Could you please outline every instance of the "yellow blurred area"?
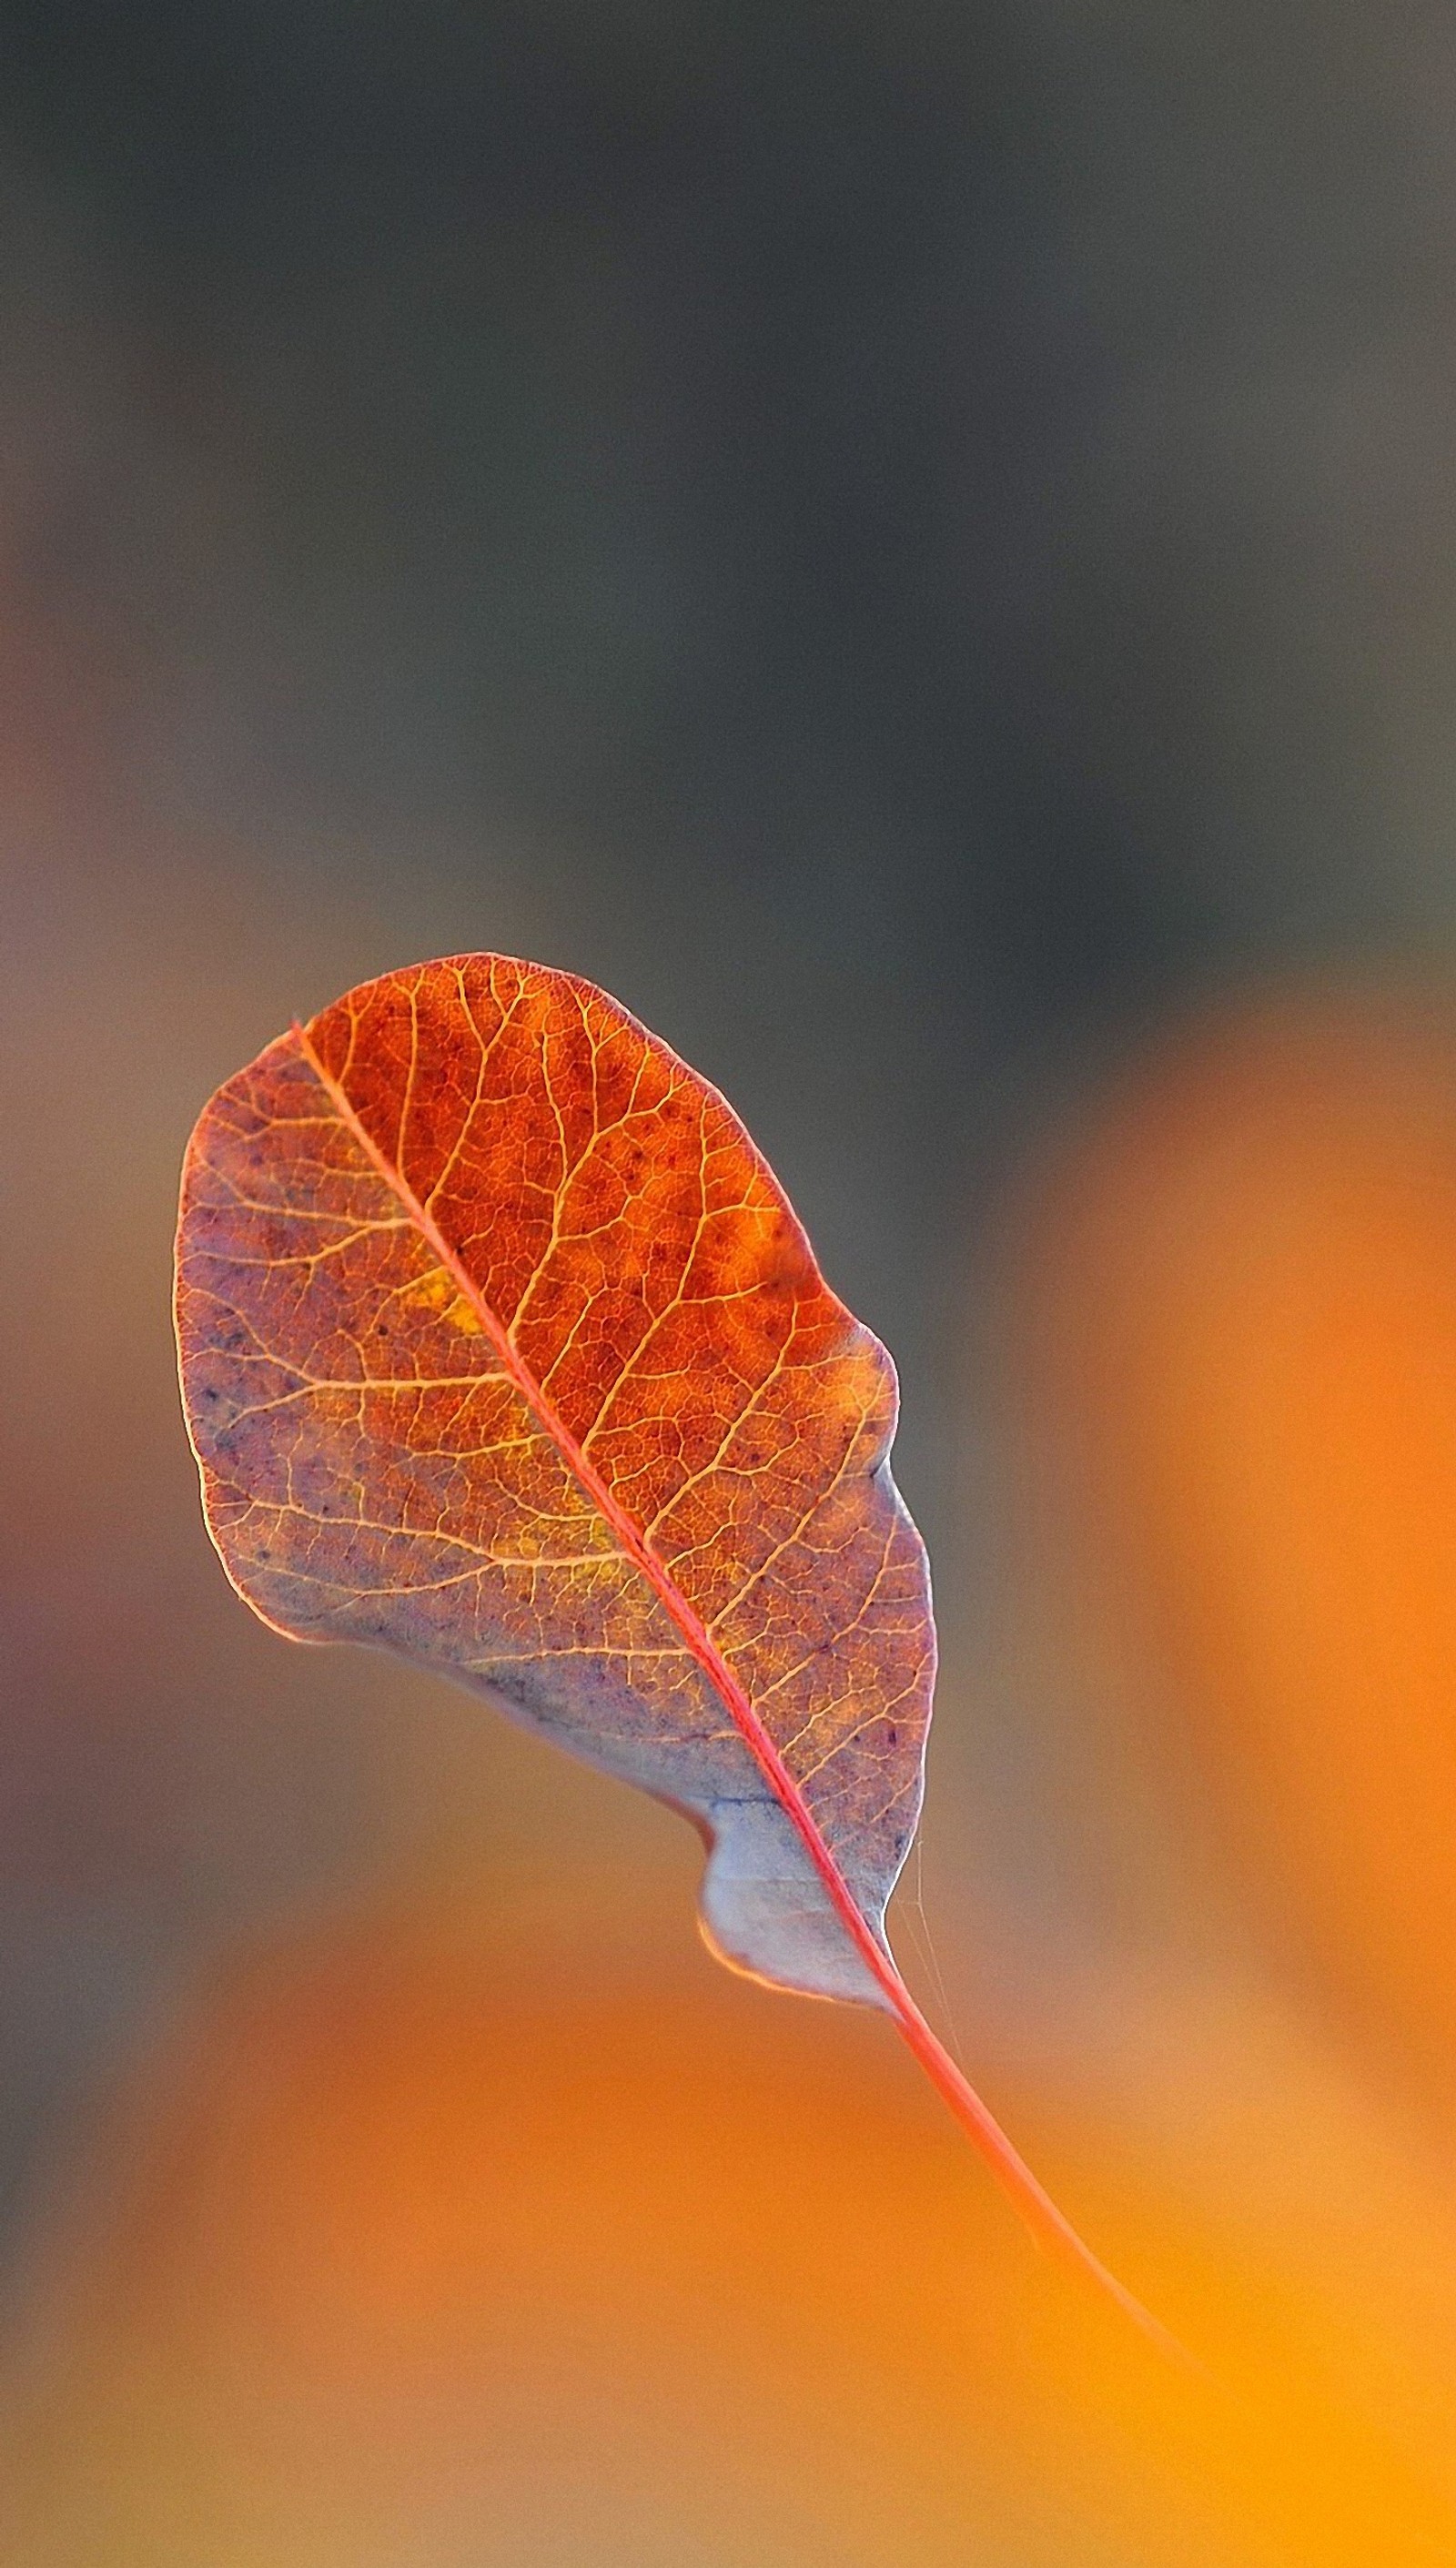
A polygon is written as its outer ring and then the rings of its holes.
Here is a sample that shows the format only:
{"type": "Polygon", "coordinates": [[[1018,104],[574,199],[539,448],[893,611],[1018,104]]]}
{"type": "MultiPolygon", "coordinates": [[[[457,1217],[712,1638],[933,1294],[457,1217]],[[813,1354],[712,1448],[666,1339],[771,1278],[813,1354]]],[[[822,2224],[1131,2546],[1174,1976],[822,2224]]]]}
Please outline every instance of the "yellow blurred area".
{"type": "Polygon", "coordinates": [[[1362,2413],[1349,2377],[1372,2353],[1325,2339],[1343,2278],[1302,2290],[1279,2238],[1250,2239],[1184,2197],[1137,2135],[1055,2125],[1025,2096],[1062,2184],[1094,2210],[1104,2239],[1210,2349],[1224,2387],[1188,2385],[1038,2265],[881,2030],[824,2009],[772,2006],[702,1968],[595,1997],[543,1919],[529,1932],[446,1899],[374,1919],[236,1974],[160,2069],[144,2114],[112,2128],[110,2183],[73,2244],[61,2342],[39,2351],[8,2450],[13,2555],[40,2562],[264,2561],[775,2561],[1350,2560],[1446,2556],[1453,2491],[1401,2418],[1362,2413]]]}

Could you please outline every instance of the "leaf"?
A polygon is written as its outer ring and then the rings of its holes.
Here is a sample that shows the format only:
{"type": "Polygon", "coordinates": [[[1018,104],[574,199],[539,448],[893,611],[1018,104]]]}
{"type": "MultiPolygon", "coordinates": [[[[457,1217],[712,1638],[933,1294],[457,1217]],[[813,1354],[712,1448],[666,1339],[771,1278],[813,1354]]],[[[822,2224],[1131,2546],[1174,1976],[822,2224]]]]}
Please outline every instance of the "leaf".
{"type": "Polygon", "coordinates": [[[385,976],[274,1043],[206,1107],[187,1149],[178,1237],[176,1310],[184,1400],[211,1534],[235,1588],[270,1625],[294,1639],[371,1642],[462,1683],[541,1734],[690,1813],[709,1842],[702,1908],[710,1941],[732,1964],[780,1987],[887,2009],[1036,2231],[1121,2295],[1043,2194],[919,2013],[890,1956],[883,1913],[916,1827],[936,1654],[925,1553],[887,1467],[898,1395],[888,1354],[829,1291],[782,1189],[722,1097],[602,992],[575,978],[498,956],[466,956],[385,976]]]}

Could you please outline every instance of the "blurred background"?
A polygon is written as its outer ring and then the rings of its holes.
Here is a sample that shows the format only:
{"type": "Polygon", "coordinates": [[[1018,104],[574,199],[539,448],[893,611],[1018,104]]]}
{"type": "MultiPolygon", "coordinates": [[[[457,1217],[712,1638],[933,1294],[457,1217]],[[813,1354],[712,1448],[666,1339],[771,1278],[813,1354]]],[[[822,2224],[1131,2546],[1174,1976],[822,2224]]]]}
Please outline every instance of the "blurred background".
{"type": "Polygon", "coordinates": [[[9,2555],[41,2568],[1260,2568],[1456,2559],[1456,27],[1448,9],[1302,0],[4,0],[0,6],[0,1055],[4,1055],[3,1753],[0,1753],[0,2513],[9,2555]],[[437,953],[493,947],[604,982],[727,1091],[788,1184],[835,1286],[886,1337],[904,1392],[899,1474],[935,1561],[945,1654],[922,1847],[897,1903],[897,1943],[936,2021],[1079,2225],[1227,2385],[1199,2392],[1159,2370],[1041,2265],[888,2030],[861,2015],[772,1999],[717,1970],[693,1927],[698,1850],[671,1816],[365,1655],[290,1649],[231,1596],[203,1534],[174,1389],[167,1296],[178,1161],[209,1091],[304,1014],[371,973],[437,953]]]}

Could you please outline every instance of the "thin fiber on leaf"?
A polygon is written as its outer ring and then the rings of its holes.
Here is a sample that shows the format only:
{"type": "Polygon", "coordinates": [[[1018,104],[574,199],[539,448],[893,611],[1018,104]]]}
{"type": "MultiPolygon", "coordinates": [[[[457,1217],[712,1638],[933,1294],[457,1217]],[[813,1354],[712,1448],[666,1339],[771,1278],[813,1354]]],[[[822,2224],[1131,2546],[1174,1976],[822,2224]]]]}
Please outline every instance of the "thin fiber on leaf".
{"type": "Polygon", "coordinates": [[[435,962],[366,984],[273,1044],[210,1100],[188,1145],[178,1234],[176,1311],[184,1398],[209,1530],[235,1587],[265,1620],[294,1639],[381,1645],[466,1685],[539,1733],[689,1812],[708,1841],[703,1920],[722,1957],[778,1987],[884,2006],[1039,2234],[1112,2285],[1054,2209],[926,2024],[891,1959],[882,1921],[919,1813],[936,1651],[925,1550],[888,1473],[898,1395],[889,1355],[827,1288],[784,1192],[722,1096],[605,994],[577,978],[495,955],[435,962]]]}

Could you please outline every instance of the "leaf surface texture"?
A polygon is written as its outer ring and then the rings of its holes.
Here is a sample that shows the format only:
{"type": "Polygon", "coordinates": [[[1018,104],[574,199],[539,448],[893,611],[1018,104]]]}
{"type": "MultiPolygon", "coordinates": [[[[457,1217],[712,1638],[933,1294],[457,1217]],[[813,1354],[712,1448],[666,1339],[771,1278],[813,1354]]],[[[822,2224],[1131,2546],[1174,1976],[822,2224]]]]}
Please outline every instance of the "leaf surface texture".
{"type": "Polygon", "coordinates": [[[604,993],[570,975],[484,954],[431,964],[370,982],[274,1044],[211,1099],[188,1147],[178,1241],[177,1318],[184,1396],[212,1535],[234,1584],[266,1620],[294,1638],[379,1644],[479,1691],[541,1734],[688,1810],[710,1841],[704,1922],[724,1958],[785,1988],[886,2002],[863,1938],[883,1950],[883,1912],[918,1819],[935,1655],[926,1555],[888,1472],[897,1389],[887,1353],[827,1288],[782,1188],[722,1097],[604,993]]]}

